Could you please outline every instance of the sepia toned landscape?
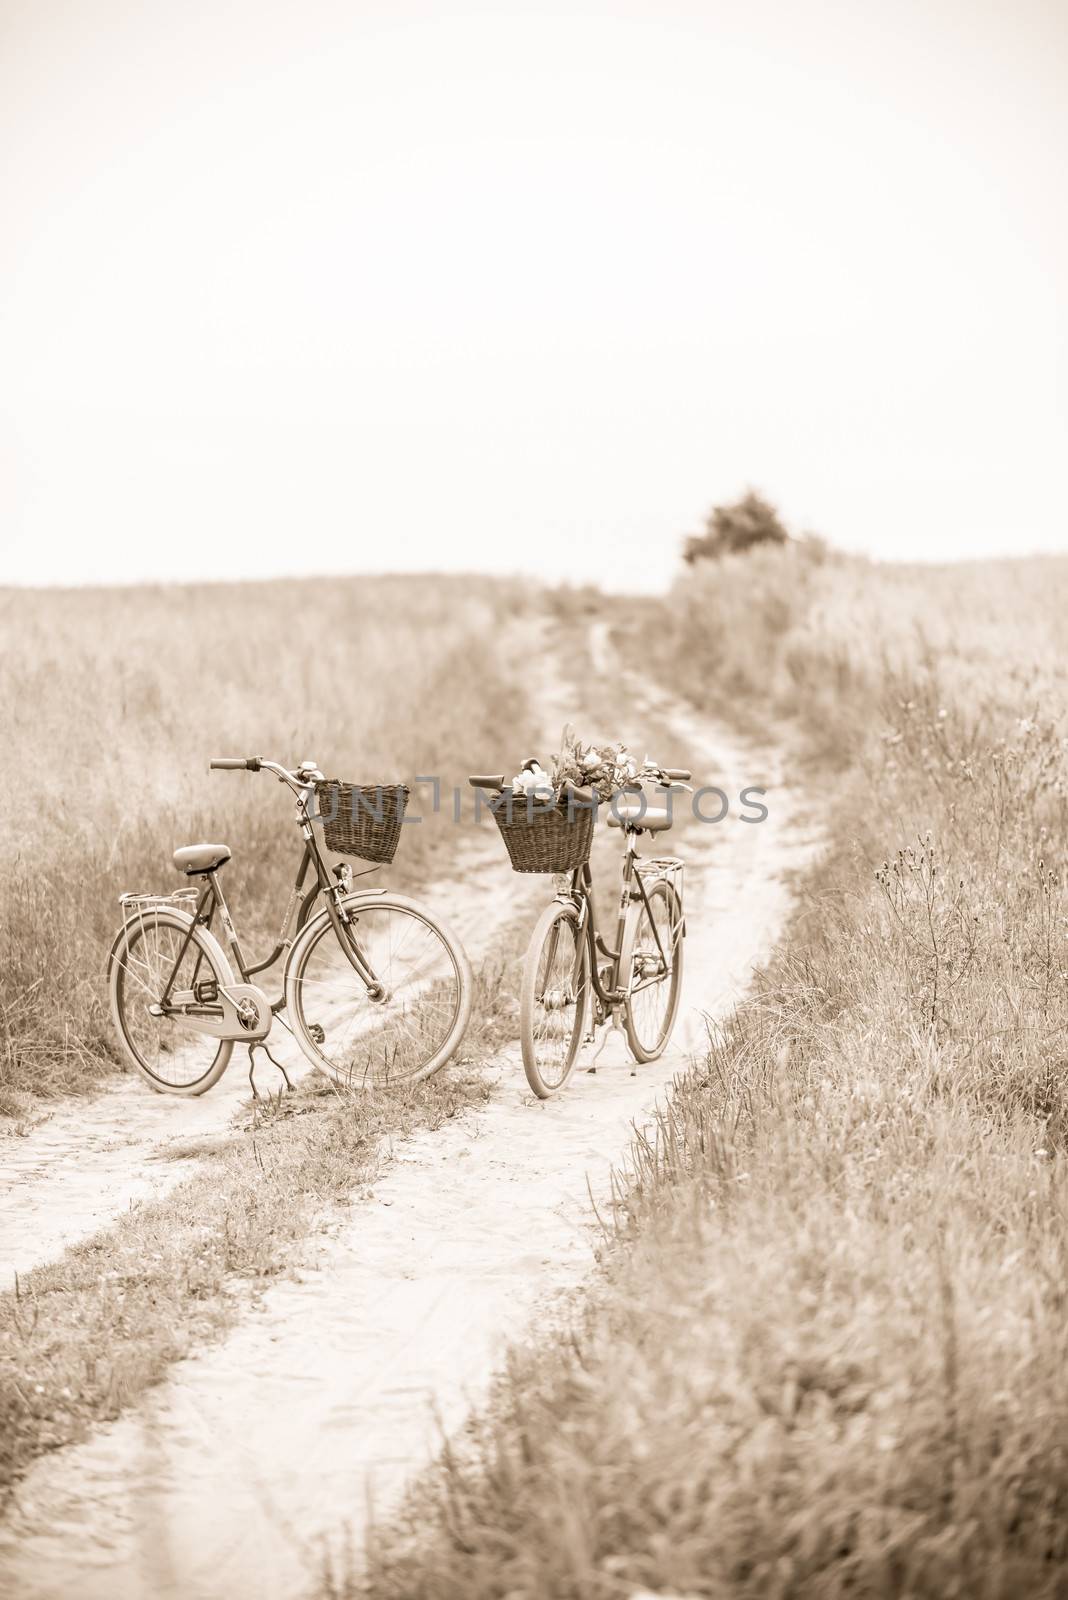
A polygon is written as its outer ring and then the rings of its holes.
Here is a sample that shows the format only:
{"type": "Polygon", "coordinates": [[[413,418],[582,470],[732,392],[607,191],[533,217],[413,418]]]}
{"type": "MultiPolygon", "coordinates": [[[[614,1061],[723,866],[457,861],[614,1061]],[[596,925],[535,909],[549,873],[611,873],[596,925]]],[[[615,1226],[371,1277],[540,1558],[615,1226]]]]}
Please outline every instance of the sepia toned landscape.
{"type": "Polygon", "coordinates": [[[1068,7],[1050,0],[977,8],[961,1],[487,0],[2,1],[0,32],[0,1600],[1065,1600],[1068,1595],[1068,640],[1068,7]]]}
{"type": "Polygon", "coordinates": [[[1059,1593],[1064,1566],[1064,1009],[1064,563],[1054,560],[893,569],[794,540],[691,562],[663,600],[450,580],[354,579],[176,591],[6,594],[4,608],[5,720],[16,741],[3,808],[14,871],[5,879],[3,984],[7,1287],[3,1296],[5,1569],[10,1593],[128,1593],[208,1594],[217,1568],[235,1593],[282,1571],[292,1595],[943,1594],[1059,1593]],[[446,809],[407,830],[392,875],[450,907],[476,968],[475,1017],[457,1061],[410,1090],[347,1091],[310,1072],[253,1104],[240,1060],[203,1100],[173,1101],[122,1075],[100,973],[122,888],[168,887],[168,850],[200,833],[232,844],[233,903],[267,946],[290,871],[285,807],[263,778],[205,772],[216,750],[311,754],[333,772],[393,780],[438,772],[447,791],[523,741],[548,751],[566,715],[584,726],[620,728],[732,795],[750,782],[767,792],[760,826],[682,816],[672,843],[691,872],[686,986],[675,1043],[662,1062],[636,1070],[614,1045],[563,1097],[538,1104],[517,1070],[515,992],[540,880],[512,875],[495,829],[446,809]],[[186,1544],[182,1478],[202,1497],[186,1544]],[[508,615],[486,675],[488,615],[508,615]],[[191,1419],[208,1407],[218,1426],[198,1444],[191,1419]],[[449,1440],[434,1460],[434,1408],[449,1440]],[[308,642],[326,611],[331,643],[308,642]]]}

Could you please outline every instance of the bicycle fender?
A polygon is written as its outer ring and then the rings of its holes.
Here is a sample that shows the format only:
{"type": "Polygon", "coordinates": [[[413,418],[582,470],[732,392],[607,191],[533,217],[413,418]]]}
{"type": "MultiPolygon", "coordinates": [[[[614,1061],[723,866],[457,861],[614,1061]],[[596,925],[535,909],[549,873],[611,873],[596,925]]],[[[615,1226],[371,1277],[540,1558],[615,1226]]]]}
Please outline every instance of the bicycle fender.
{"type": "MultiPolygon", "coordinates": [[[[233,986],[234,976],[228,957],[220,943],[206,926],[201,924],[198,930],[227,987],[233,986]]],[[[159,902],[149,902],[144,905],[141,916],[153,916],[165,913],[167,920],[179,925],[185,930],[195,921],[192,914],[174,906],[162,896],[159,902]]],[[[128,923],[124,922],[116,935],[108,954],[105,974],[110,978],[118,950],[126,936],[128,923]]],[[[132,916],[128,922],[135,923],[138,919],[132,916]]]]}
{"type": "MultiPolygon", "coordinates": [[[[426,905],[409,896],[393,892],[384,886],[377,889],[368,889],[357,891],[343,897],[340,903],[343,910],[357,913],[362,905],[385,901],[418,913],[436,916],[426,905]]],[[[328,911],[324,907],[308,918],[293,940],[287,968],[298,946],[313,936],[311,932],[330,920],[328,911]]]]}
{"type": "MultiPolygon", "coordinates": [[[[432,913],[429,907],[412,897],[382,888],[357,891],[341,898],[341,908],[356,915],[363,906],[384,903],[412,911],[420,915],[432,916],[434,921],[438,921],[436,913],[432,913]]],[[[308,919],[290,947],[283,972],[283,994],[288,998],[290,975],[295,969],[304,948],[320,935],[321,928],[330,921],[329,912],[324,908],[308,919]]],[[[457,942],[442,923],[443,929],[453,943],[457,942]]]]}

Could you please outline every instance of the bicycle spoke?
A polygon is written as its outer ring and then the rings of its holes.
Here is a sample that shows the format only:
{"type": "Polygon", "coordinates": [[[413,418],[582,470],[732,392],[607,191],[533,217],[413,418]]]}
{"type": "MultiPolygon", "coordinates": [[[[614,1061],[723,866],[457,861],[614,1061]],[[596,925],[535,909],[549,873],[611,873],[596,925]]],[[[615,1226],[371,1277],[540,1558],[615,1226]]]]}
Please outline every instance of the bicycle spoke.
{"type": "Polygon", "coordinates": [[[627,1017],[632,1046],[644,1060],[661,1054],[667,1041],[677,1005],[682,924],[678,901],[669,886],[653,885],[649,892],[649,901],[641,909],[633,948],[631,986],[627,1004],[627,1017]]]}
{"type": "Polygon", "coordinates": [[[125,945],[119,957],[116,992],[123,1036],[142,1068],[164,1088],[187,1088],[203,1080],[220,1052],[220,1041],[202,1033],[183,1016],[155,1016],[149,1007],[159,1005],[165,984],[173,978],[172,990],[190,989],[202,953],[195,942],[186,943],[184,931],[148,915],[131,921],[125,945]],[[181,963],[175,971],[180,951],[181,963]]]}
{"type": "Polygon", "coordinates": [[[538,1093],[552,1093],[561,1086],[570,1073],[578,1045],[577,1035],[582,1021],[580,1013],[584,1006],[584,946],[575,921],[567,912],[561,912],[547,929],[540,950],[527,957],[536,961],[524,1014],[524,1062],[528,1077],[538,1093]]]}
{"type": "Polygon", "coordinates": [[[317,1024],[324,1037],[314,1046],[319,1057],[338,1077],[351,1082],[383,1082],[415,1076],[441,1049],[453,1028],[461,998],[458,972],[443,935],[414,912],[386,905],[363,907],[354,921],[353,944],[374,980],[370,988],[360,980],[331,931],[326,929],[309,952],[296,982],[299,1012],[305,1026],[317,1024]]]}

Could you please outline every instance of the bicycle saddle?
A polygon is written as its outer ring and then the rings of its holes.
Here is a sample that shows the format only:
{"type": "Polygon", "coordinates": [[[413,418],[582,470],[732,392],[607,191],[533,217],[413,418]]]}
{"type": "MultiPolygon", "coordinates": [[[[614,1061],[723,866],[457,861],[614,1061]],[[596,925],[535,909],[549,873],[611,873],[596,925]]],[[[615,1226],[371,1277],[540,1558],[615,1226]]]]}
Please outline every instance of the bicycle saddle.
{"type": "Polygon", "coordinates": [[[672,826],[673,818],[666,808],[646,806],[643,814],[641,804],[637,802],[626,802],[610,807],[607,824],[611,827],[627,826],[637,831],[647,831],[654,832],[666,830],[672,826]]]}
{"type": "Polygon", "coordinates": [[[175,868],[189,876],[210,872],[222,866],[231,859],[231,850],[224,844],[201,844],[178,848],[173,854],[173,861],[175,868]]]}

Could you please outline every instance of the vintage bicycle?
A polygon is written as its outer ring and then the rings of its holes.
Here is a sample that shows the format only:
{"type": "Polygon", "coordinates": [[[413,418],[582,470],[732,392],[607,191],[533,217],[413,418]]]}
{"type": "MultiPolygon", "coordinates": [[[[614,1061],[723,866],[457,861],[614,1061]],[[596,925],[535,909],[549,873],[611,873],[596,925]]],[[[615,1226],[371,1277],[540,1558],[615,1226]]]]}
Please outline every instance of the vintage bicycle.
{"type": "MultiPolygon", "coordinates": [[[[609,826],[621,829],[624,843],[618,916],[612,944],[598,930],[589,857],[599,804],[591,790],[567,785],[552,803],[540,803],[506,789],[503,776],[470,776],[469,783],[486,794],[516,871],[556,873],[559,887],[535,926],[524,961],[520,1001],[520,1029],[523,1064],[528,1083],[538,1097],[547,1098],[563,1089],[572,1074],[583,1042],[591,1042],[606,1023],[621,1029],[637,1062],[657,1060],[667,1046],[677,1015],[683,966],[683,862],[672,856],[641,857],[637,847],[642,833],[661,834],[672,826],[671,805],[651,805],[640,785],[629,786],[607,805],[609,826]]],[[[648,774],[662,790],[685,786],[692,776],[687,769],[655,769],[648,774]]]]}
{"type": "Polygon", "coordinates": [[[226,844],[195,844],[174,851],[174,866],[201,886],[170,894],[122,894],[123,923],[110,952],[107,971],[111,1012],[119,1038],[134,1068],[160,1093],[201,1095],[221,1078],[236,1044],[248,1046],[251,1083],[258,1047],[289,1077],[266,1043],[276,1020],[290,1031],[310,1062],[344,1084],[365,1086],[423,1079],[438,1071],[456,1050],[469,1020],[472,990],[471,970],[463,948],[430,911],[412,898],[380,888],[353,889],[349,863],[328,864],[319,837],[328,852],[388,863],[395,851],[408,792],[404,786],[356,786],[327,780],[312,760],[291,771],[271,759],[213,758],[210,769],[270,773],[295,795],[295,819],[305,844],[277,943],[267,958],[250,964],[244,953],[218,875],[232,855],[226,844]],[[285,955],[280,994],[273,999],[253,980],[285,955]],[[217,915],[228,950],[212,929],[217,915]]]}

